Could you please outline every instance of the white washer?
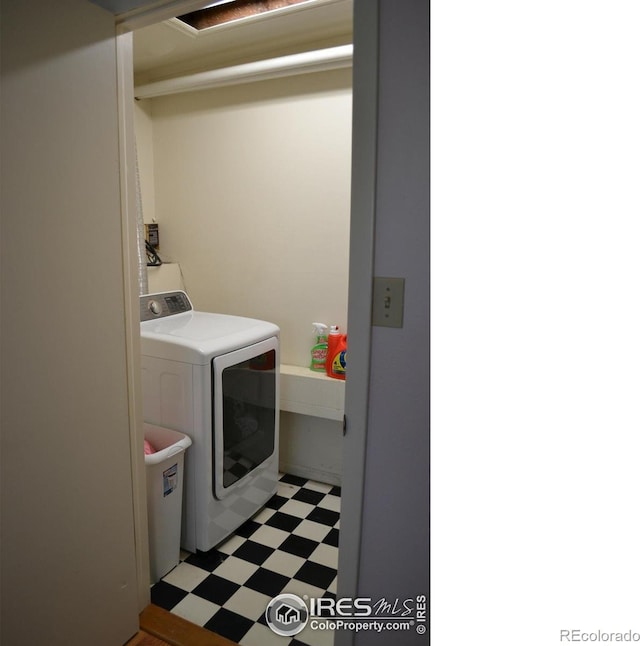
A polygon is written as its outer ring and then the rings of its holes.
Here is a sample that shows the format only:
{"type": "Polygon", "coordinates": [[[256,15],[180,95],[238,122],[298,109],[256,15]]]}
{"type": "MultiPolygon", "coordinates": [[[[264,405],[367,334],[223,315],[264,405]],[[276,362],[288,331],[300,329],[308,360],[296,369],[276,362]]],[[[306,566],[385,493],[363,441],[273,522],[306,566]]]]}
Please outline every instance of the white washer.
{"type": "Polygon", "coordinates": [[[194,311],[186,293],[175,291],[140,296],[143,399],[144,421],[184,432],[192,439],[192,447],[186,452],[183,518],[181,546],[190,551],[207,551],[219,543],[259,510],[276,491],[278,476],[279,409],[279,328],[272,323],[248,318],[194,311]]]}

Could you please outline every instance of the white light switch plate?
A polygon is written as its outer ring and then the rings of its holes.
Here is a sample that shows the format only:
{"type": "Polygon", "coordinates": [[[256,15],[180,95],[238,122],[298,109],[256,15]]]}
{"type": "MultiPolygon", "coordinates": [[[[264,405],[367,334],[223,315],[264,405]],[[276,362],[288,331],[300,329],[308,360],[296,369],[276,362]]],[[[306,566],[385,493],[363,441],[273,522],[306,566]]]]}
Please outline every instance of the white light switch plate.
{"type": "Polygon", "coordinates": [[[405,278],[374,277],[373,303],[372,322],[374,326],[394,327],[401,328],[403,324],[404,295],[405,278]]]}

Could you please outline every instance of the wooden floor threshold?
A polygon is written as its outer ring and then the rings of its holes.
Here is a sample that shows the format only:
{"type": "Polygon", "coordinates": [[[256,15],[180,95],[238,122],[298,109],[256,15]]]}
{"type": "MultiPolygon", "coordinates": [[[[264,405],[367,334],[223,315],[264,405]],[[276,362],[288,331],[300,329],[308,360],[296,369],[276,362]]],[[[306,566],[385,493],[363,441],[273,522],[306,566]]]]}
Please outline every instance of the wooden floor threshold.
{"type": "Polygon", "coordinates": [[[173,646],[239,646],[235,643],[202,627],[192,623],[158,606],[151,604],[140,613],[140,628],[143,634],[145,633],[162,641],[158,642],[149,641],[130,642],[131,646],[173,646]]]}
{"type": "Polygon", "coordinates": [[[170,646],[168,643],[141,630],[134,636],[134,637],[125,644],[125,646],[170,646]]]}

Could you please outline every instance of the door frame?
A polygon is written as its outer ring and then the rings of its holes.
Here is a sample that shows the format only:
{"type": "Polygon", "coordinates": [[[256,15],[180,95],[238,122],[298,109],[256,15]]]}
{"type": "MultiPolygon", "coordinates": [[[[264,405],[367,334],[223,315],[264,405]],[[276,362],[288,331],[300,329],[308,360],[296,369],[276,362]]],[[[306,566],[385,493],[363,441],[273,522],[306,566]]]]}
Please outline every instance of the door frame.
{"type": "MultiPolygon", "coordinates": [[[[376,177],[377,150],[378,44],[379,0],[354,0],[353,115],[348,325],[349,333],[349,379],[346,386],[343,464],[350,467],[343,470],[339,566],[338,597],[356,597],[358,588],[369,389],[376,177]]],[[[126,307],[125,311],[130,405],[134,510],[137,545],[139,601],[141,610],[149,603],[148,533],[146,515],[146,482],[142,449],[143,437],[136,240],[136,158],[133,107],[133,52],[132,31],[202,7],[207,0],[172,0],[122,14],[117,17],[118,103],[121,159],[123,252],[124,251],[126,307]]],[[[353,634],[339,630],[335,640],[336,646],[345,646],[353,642],[353,634]]]]}
{"type": "Polygon", "coordinates": [[[144,442],[142,395],[142,379],[138,274],[137,208],[136,187],[137,182],[135,132],[134,126],[133,43],[132,33],[121,27],[117,27],[116,52],[118,119],[120,159],[121,207],[121,221],[124,276],[125,326],[125,338],[127,353],[127,377],[130,432],[132,487],[137,578],[138,606],[140,613],[150,602],[150,567],[149,558],[146,477],[143,446],[144,442]]]}

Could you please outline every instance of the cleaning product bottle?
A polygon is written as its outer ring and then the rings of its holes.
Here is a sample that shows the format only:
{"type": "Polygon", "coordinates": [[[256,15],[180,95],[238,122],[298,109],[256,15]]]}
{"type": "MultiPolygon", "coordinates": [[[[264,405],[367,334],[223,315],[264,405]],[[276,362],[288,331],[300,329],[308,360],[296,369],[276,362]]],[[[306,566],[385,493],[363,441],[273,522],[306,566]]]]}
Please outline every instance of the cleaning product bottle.
{"type": "Polygon", "coordinates": [[[346,374],[347,335],[340,333],[338,326],[331,326],[328,341],[328,349],[326,365],[326,374],[331,377],[345,380],[346,374]]]}
{"type": "Polygon", "coordinates": [[[327,325],[318,322],[312,324],[315,330],[316,340],[314,345],[311,349],[311,357],[310,370],[321,372],[326,372],[326,363],[328,346],[327,335],[327,325]]]}

